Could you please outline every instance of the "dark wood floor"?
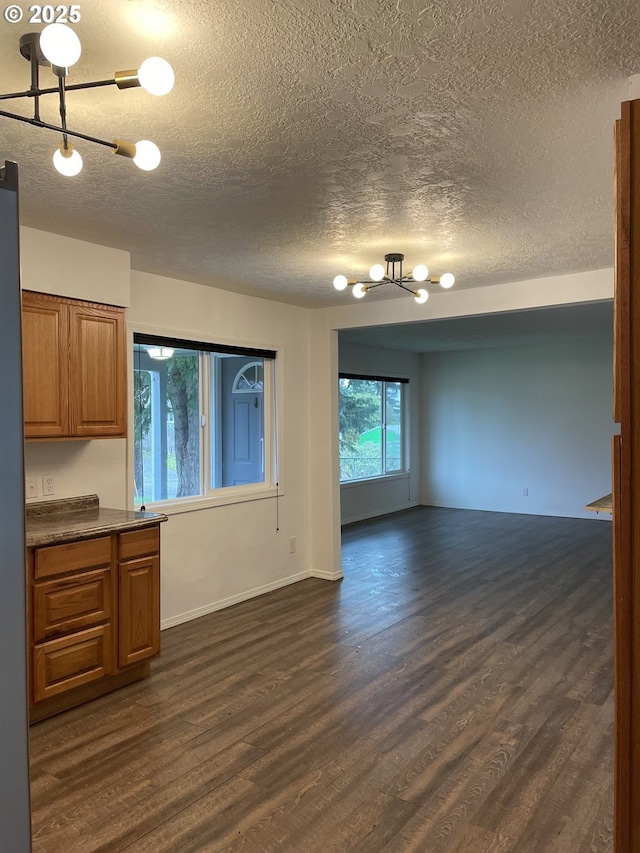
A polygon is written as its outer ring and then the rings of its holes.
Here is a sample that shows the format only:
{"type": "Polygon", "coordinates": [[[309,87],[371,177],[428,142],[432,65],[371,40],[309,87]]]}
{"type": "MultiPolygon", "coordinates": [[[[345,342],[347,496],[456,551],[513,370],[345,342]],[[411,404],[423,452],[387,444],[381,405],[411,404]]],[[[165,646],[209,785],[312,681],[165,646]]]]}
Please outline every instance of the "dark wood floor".
{"type": "Polygon", "coordinates": [[[150,679],[31,727],[34,853],[205,851],[375,852],[497,851],[578,853],[612,850],[612,727],[611,525],[603,522],[420,508],[347,528],[343,537],[344,580],[340,584],[311,579],[163,632],[163,654],[150,679]]]}

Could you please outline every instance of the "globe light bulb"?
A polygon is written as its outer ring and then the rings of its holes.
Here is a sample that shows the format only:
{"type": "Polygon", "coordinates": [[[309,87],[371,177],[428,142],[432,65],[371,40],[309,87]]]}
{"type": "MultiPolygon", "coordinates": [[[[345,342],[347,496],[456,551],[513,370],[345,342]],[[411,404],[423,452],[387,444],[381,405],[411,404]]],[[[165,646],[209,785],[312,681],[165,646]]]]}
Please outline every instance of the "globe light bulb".
{"type": "Polygon", "coordinates": [[[367,291],[367,289],[365,285],[361,283],[356,283],[353,288],[353,293],[354,297],[360,299],[364,297],[367,291]]]}
{"type": "Polygon", "coordinates": [[[136,153],[133,159],[134,163],[141,169],[147,171],[151,171],[158,167],[161,160],[161,154],[159,149],[153,142],[146,140],[142,140],[136,143],[136,153]]]}
{"type": "Polygon", "coordinates": [[[416,291],[415,297],[414,295],[415,301],[419,304],[424,304],[428,300],[429,294],[426,289],[421,288],[416,291]]]}
{"type": "Polygon", "coordinates": [[[385,274],[385,268],[380,264],[375,264],[370,268],[369,273],[371,280],[377,282],[382,280],[385,274]]]}
{"type": "Polygon", "coordinates": [[[440,284],[442,288],[448,289],[452,287],[455,281],[454,275],[450,273],[444,273],[440,278],[440,284]]]}
{"type": "Polygon", "coordinates": [[[59,23],[52,23],[45,27],[40,34],[40,47],[45,57],[52,65],[67,68],[75,64],[81,56],[81,43],[75,31],[67,25],[59,23]]]}
{"type": "Polygon", "coordinates": [[[149,58],[144,61],[138,70],[138,79],[142,87],[151,94],[158,96],[164,95],[170,92],[174,85],[175,79],[175,75],[171,65],[165,60],[159,57],[154,57],[149,58]]]}
{"type": "Polygon", "coordinates": [[[333,284],[336,289],[340,291],[344,290],[348,285],[348,279],[343,275],[338,275],[333,279],[333,284]]]}
{"type": "Polygon", "coordinates": [[[53,154],[53,164],[57,171],[62,175],[71,177],[79,174],[83,167],[83,161],[81,156],[73,147],[69,142],[67,149],[64,148],[64,142],[60,146],[53,154]]]}
{"type": "Polygon", "coordinates": [[[428,277],[428,268],[422,264],[418,264],[413,270],[412,276],[415,281],[425,281],[428,277]]]}

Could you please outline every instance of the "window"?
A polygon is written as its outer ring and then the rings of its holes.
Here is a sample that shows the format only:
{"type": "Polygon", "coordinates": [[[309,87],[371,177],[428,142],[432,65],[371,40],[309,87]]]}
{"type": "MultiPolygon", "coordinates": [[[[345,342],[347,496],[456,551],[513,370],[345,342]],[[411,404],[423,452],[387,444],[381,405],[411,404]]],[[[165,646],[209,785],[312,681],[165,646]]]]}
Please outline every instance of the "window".
{"type": "Polygon", "coordinates": [[[220,489],[234,489],[239,492],[269,487],[274,479],[271,447],[274,441],[274,352],[185,341],[136,333],[134,337],[134,505],[162,501],[177,501],[211,495],[220,489]]]}
{"type": "Polygon", "coordinates": [[[403,379],[389,379],[341,374],[339,379],[340,443],[340,482],[380,477],[403,472],[405,468],[404,437],[404,414],[405,398],[404,391],[407,381],[403,379]]]}

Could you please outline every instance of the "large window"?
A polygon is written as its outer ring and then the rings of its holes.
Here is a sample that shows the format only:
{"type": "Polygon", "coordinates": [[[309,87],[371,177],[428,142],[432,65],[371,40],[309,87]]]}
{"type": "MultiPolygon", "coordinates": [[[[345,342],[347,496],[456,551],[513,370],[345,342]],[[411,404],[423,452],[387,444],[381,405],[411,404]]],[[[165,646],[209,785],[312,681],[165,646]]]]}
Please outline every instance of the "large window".
{"type": "Polygon", "coordinates": [[[341,374],[339,380],[340,440],[340,482],[350,481],[396,474],[405,471],[404,436],[404,391],[406,380],[389,379],[341,374]]]}
{"type": "Polygon", "coordinates": [[[274,410],[274,352],[191,342],[135,333],[134,338],[134,502],[136,506],[159,501],[176,501],[215,494],[216,490],[233,488],[239,492],[271,485],[275,476],[272,458],[274,410]]]}

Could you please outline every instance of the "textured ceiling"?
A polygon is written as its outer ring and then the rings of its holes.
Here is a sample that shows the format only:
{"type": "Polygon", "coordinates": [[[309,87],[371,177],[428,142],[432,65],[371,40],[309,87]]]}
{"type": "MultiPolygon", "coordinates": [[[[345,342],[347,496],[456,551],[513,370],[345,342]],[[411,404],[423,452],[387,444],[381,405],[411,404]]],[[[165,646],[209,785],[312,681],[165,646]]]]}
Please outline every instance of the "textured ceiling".
{"type": "Polygon", "coordinates": [[[339,340],[374,347],[420,353],[493,347],[538,345],[561,341],[583,340],[592,341],[597,338],[613,339],[613,302],[600,302],[464,317],[373,327],[364,327],[339,332],[339,340]]]}
{"type": "MultiPolygon", "coordinates": [[[[78,178],[62,178],[53,169],[50,158],[58,141],[54,133],[0,118],[0,160],[15,159],[21,167],[21,211],[23,224],[129,250],[134,268],[305,305],[342,304],[350,299],[330,286],[337,271],[360,277],[388,251],[404,251],[409,267],[422,260],[436,273],[454,271],[458,287],[473,287],[612,265],[612,125],[628,92],[628,77],[640,71],[640,4],[635,0],[441,0],[427,4],[416,0],[217,0],[92,0],[81,5],[83,56],[73,70],[69,83],[108,77],[116,70],[136,67],[148,54],[164,55],[177,71],[173,93],[158,99],[138,89],[120,92],[114,87],[68,94],[68,126],[100,138],[154,139],[164,153],[160,168],[149,174],[95,144],[78,143],[86,165],[78,178]]],[[[0,80],[3,92],[28,88],[28,66],[17,50],[18,37],[34,26],[1,22],[0,80]]],[[[55,95],[42,108],[43,120],[57,123],[55,95]]],[[[3,106],[29,115],[30,104],[12,100],[3,106]]]]}

